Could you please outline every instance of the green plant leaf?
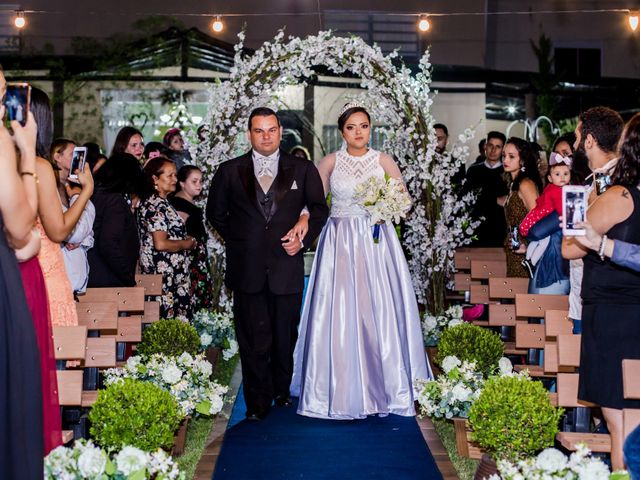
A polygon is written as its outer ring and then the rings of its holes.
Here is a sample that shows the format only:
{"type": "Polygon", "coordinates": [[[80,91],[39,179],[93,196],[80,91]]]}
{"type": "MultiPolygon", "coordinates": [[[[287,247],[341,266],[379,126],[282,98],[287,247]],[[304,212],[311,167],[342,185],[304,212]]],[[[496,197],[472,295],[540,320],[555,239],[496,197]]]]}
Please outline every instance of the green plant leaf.
{"type": "Polygon", "coordinates": [[[205,402],[201,402],[196,405],[196,411],[201,414],[204,415],[210,415],[211,403],[210,401],[203,401],[205,402]]]}

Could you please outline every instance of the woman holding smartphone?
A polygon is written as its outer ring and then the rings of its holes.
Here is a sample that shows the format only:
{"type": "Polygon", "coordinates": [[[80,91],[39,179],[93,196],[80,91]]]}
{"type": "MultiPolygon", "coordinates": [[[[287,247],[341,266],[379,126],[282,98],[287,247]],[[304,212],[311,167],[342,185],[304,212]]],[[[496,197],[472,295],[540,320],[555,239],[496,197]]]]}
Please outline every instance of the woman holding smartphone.
{"type": "Polygon", "coordinates": [[[617,265],[605,256],[608,238],[636,244],[640,243],[640,134],[640,114],[636,114],[627,124],[622,135],[619,160],[611,176],[611,186],[590,205],[587,216],[592,228],[602,237],[597,251],[590,251],[575,238],[565,236],[562,249],[563,256],[570,259],[583,258],[584,266],[582,285],[582,325],[580,379],[578,398],[601,406],[611,437],[611,457],[613,470],[622,469],[624,465],[622,450],[624,438],[622,408],[640,408],[640,400],[626,400],[623,395],[621,363],[623,359],[640,359],[640,273],[617,265]]]}

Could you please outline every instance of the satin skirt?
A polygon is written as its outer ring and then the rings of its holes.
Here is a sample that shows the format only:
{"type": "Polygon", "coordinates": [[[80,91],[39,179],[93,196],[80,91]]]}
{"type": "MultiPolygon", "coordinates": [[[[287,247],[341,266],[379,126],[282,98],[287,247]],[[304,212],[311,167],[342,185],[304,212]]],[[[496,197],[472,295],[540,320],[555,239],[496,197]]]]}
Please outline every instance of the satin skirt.
{"type": "Polygon", "coordinates": [[[373,414],[384,415],[391,414],[415,416],[413,380],[433,378],[426,358],[417,303],[412,282],[405,257],[393,226],[381,224],[379,244],[374,243],[367,217],[349,217],[331,217],[321,233],[304,303],[298,341],[294,353],[294,367],[291,394],[299,397],[298,413],[310,417],[336,419],[360,419],[373,414]]]}

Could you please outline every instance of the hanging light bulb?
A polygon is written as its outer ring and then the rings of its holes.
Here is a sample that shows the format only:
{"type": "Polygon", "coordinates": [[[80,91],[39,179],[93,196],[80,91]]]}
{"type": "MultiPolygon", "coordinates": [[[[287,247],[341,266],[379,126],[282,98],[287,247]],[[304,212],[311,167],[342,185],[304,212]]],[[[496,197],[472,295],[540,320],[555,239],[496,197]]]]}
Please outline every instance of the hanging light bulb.
{"type": "Polygon", "coordinates": [[[637,29],[639,24],[640,15],[638,11],[632,12],[634,11],[630,11],[629,13],[628,20],[629,26],[634,33],[637,29]]]}
{"type": "Polygon", "coordinates": [[[24,15],[24,11],[20,10],[16,10],[16,16],[14,19],[14,24],[17,28],[22,29],[26,24],[26,20],[24,15]]]}
{"type": "Polygon", "coordinates": [[[217,33],[219,33],[224,29],[224,25],[219,15],[217,15],[211,25],[212,30],[217,33]]]}
{"type": "Polygon", "coordinates": [[[418,29],[422,32],[426,32],[430,30],[431,26],[430,20],[429,20],[427,15],[421,15],[419,20],[418,23],[418,29]]]}

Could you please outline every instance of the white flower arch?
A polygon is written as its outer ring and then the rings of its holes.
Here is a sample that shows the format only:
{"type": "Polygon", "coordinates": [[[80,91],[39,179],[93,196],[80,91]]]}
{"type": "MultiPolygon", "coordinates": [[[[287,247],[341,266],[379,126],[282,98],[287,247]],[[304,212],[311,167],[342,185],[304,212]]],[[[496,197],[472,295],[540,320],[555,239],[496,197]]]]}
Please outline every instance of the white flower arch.
{"type": "Polygon", "coordinates": [[[251,57],[243,54],[244,33],[239,34],[240,41],[235,47],[235,63],[228,80],[211,86],[209,108],[205,122],[210,128],[210,141],[197,152],[198,164],[205,171],[205,180],[210,180],[219,164],[241,153],[246,146],[244,138],[248,116],[253,108],[273,103],[275,93],[287,85],[303,83],[314,75],[313,67],[324,66],[336,74],[349,72],[362,78],[361,85],[369,91],[359,99],[370,109],[377,124],[386,124],[384,150],[396,158],[415,204],[406,224],[404,242],[409,254],[409,263],[418,299],[433,314],[444,310],[444,291],[447,274],[453,269],[453,255],[456,247],[469,243],[474,227],[466,212],[473,199],[472,194],[460,199],[452,190],[451,179],[469,153],[464,143],[474,135],[471,129],[465,130],[451,154],[440,155],[435,152],[436,139],[430,109],[433,101],[430,89],[431,75],[428,51],[421,59],[418,72],[414,77],[408,68],[398,61],[396,52],[385,56],[377,46],[370,46],[358,37],[336,37],[327,30],[306,38],[290,37],[286,39],[281,30],[271,42],[265,42],[251,57]]]}

